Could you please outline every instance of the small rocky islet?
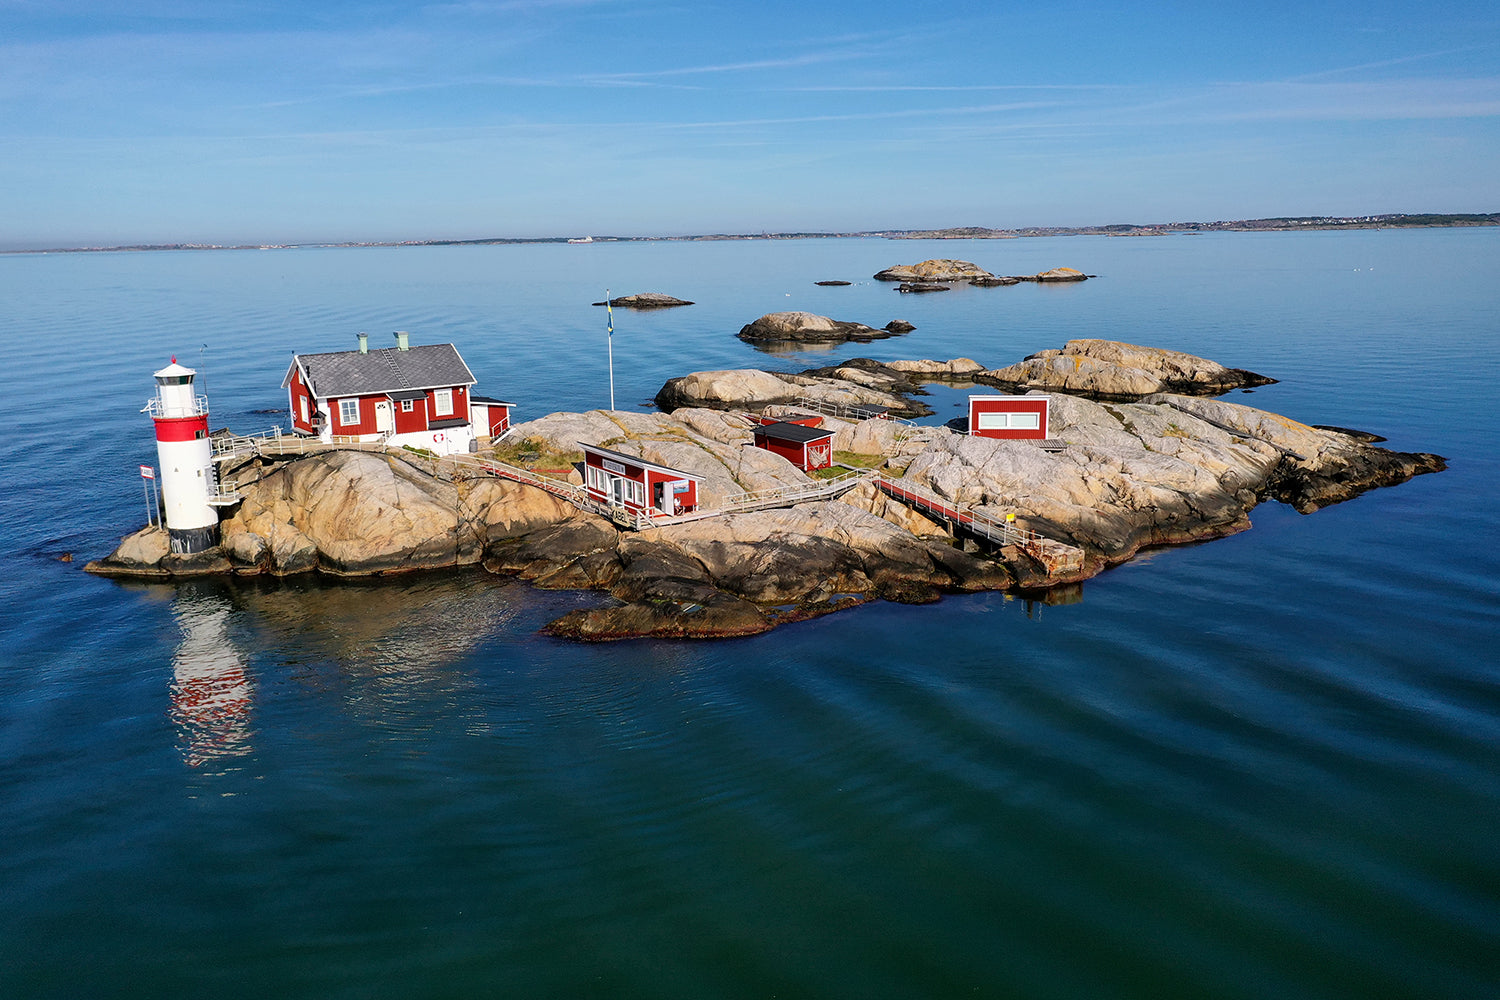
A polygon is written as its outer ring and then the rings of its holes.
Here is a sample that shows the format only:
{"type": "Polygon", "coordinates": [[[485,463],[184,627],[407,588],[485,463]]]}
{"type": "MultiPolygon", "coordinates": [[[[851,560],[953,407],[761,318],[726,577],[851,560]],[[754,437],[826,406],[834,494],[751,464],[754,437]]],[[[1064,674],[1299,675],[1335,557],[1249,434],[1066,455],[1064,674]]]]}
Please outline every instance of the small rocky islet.
{"type": "Polygon", "coordinates": [[[885,476],[1054,540],[1076,557],[1055,560],[1023,545],[980,545],[865,480],[837,498],[630,531],[540,489],[411,452],[334,450],[298,457],[253,456],[223,473],[238,484],[244,498],[220,524],[220,546],[193,556],[171,555],[160,529],[139,530],[87,569],[107,576],[165,578],[211,574],[368,576],[476,565],[544,587],[606,591],[613,600],[550,623],[553,634],[591,640],[637,637],[717,637],[747,635],[876,599],[922,603],[953,592],[1067,589],[1148,547],[1217,538],[1249,528],[1249,512],[1263,500],[1276,499],[1306,513],[1446,466],[1441,456],[1385,450],[1359,432],[1311,426],[1214,396],[1233,386],[1271,380],[1177,352],[1097,340],[1077,341],[995,370],[969,359],[878,362],[863,358],[792,375],[748,370],[697,372],[667,381],[655,398],[662,412],[555,413],[513,427],[496,455],[579,481],[580,441],[699,475],[701,506],[710,507],[739,492],[808,484],[810,477],[778,454],[749,446],[760,418],[843,408],[850,418],[824,417],[837,459],[852,468],[879,468],[885,476]],[[933,381],[1050,393],[1050,445],[976,437],[859,413],[920,414],[931,412],[917,397],[933,381]]]}
{"type": "Polygon", "coordinates": [[[953,283],[966,283],[976,287],[995,287],[1015,285],[1024,282],[1051,283],[1066,283],[1086,281],[1093,276],[1069,267],[1058,267],[1034,274],[1024,275],[997,276],[971,262],[952,259],[930,259],[911,265],[896,265],[873,274],[875,280],[898,283],[898,291],[905,293],[945,291],[950,289],[953,283]]]}
{"type": "Polygon", "coordinates": [[[592,306],[609,306],[643,310],[667,308],[694,305],[694,302],[657,292],[645,292],[621,296],[613,296],[608,299],[591,303],[592,306]]]}
{"type": "Polygon", "coordinates": [[[838,320],[804,311],[788,311],[766,314],[743,326],[737,334],[738,338],[752,344],[836,344],[850,341],[865,342],[905,334],[915,329],[914,325],[902,319],[892,320],[882,328],[873,328],[862,323],[838,320]]]}

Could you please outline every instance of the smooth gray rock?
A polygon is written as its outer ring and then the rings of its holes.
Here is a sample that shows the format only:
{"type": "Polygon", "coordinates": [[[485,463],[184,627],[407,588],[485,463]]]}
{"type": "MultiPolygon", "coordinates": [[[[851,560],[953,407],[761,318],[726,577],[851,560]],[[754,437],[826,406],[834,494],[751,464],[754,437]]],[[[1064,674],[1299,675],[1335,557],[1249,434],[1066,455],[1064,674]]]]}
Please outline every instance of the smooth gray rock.
{"type": "Polygon", "coordinates": [[[1022,391],[1036,389],[1066,392],[1101,399],[1131,401],[1159,392],[1217,395],[1238,388],[1271,384],[1276,380],[1241,369],[1233,369],[1184,352],[1145,347],[1100,339],[1071,340],[1060,350],[1041,351],[1016,364],[982,373],[980,381],[1022,391]]]}
{"type": "Polygon", "coordinates": [[[876,280],[896,282],[943,282],[994,278],[991,273],[970,262],[951,259],[930,259],[911,265],[896,265],[878,272],[873,276],[876,280]]]}
{"type": "Polygon", "coordinates": [[[764,315],[744,326],[737,335],[740,339],[756,344],[777,343],[831,344],[849,341],[864,341],[888,338],[908,331],[875,328],[859,323],[837,320],[802,311],[790,311],[764,315]]]}

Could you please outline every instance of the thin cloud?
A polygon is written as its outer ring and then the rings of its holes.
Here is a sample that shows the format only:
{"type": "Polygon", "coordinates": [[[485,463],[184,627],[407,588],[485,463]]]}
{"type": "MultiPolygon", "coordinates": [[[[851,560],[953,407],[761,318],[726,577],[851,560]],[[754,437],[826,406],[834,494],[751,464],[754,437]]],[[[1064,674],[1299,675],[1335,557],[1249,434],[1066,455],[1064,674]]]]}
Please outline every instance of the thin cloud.
{"type": "Polygon", "coordinates": [[[1445,57],[1470,52],[1487,50],[1494,47],[1486,45],[1476,45],[1410,55],[1345,67],[1338,67],[1290,77],[1287,81],[1315,80],[1349,73],[1353,73],[1445,57]]]}
{"type": "Polygon", "coordinates": [[[727,73],[769,69],[781,69],[824,64],[867,57],[869,52],[844,52],[840,53],[810,53],[794,57],[653,70],[635,71],[596,75],[593,79],[645,79],[670,76],[727,73]]]}
{"type": "Polygon", "coordinates": [[[783,88],[790,92],[848,92],[852,93],[923,92],[968,92],[1034,90],[1063,90],[1100,91],[1132,89],[1133,85],[1123,84],[981,84],[959,85],[911,85],[903,84],[881,85],[818,85],[783,88]]]}
{"type": "Polygon", "coordinates": [[[894,110],[872,112],[789,117],[667,123],[654,123],[653,127],[665,129],[698,129],[853,121],[867,121],[904,118],[961,115],[973,115],[1037,109],[1056,106],[1050,102],[1018,102],[1009,104],[894,110]]]}

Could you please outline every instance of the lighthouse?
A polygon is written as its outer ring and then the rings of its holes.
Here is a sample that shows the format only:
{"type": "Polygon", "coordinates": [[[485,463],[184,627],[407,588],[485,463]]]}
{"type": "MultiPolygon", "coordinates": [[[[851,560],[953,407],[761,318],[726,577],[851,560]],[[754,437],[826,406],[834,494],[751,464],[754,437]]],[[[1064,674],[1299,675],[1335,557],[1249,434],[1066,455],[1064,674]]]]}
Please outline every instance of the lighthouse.
{"type": "Polygon", "coordinates": [[[156,394],[142,411],[150,413],[155,425],[164,518],[169,534],[171,553],[196,554],[217,544],[218,513],[210,501],[217,495],[208,426],[207,398],[195,394],[194,382],[196,371],[178,364],[175,357],[168,366],[154,373],[156,394]]]}

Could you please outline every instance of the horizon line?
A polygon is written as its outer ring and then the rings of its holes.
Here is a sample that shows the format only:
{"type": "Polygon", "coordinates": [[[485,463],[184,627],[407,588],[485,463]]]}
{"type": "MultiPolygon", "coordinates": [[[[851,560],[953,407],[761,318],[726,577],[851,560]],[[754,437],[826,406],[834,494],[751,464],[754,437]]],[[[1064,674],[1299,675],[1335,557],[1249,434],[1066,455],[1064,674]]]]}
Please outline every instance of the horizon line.
{"type": "MultiPolygon", "coordinates": [[[[587,235],[588,242],[634,242],[712,240],[888,237],[930,233],[987,233],[1042,236],[1091,234],[1109,230],[1166,230],[1191,227],[1228,227],[1267,223],[1298,223],[1297,228],[1320,224],[1336,224],[1352,228],[1403,219],[1425,218],[1463,220],[1425,225],[1461,228],[1465,225],[1500,225],[1500,212],[1385,212],[1356,214],[1273,216],[1246,219],[1192,220],[1146,223],[1102,223],[1066,226],[1035,225],[1005,228],[973,225],[963,226],[870,229],[841,231],[766,231],[742,233],[710,232],[663,235],[587,235]]],[[[375,240],[339,239],[267,243],[152,242],[0,249],[0,254],[116,252],[184,250],[228,250],[505,244],[566,243],[583,239],[575,236],[553,235],[536,237],[498,236],[464,238],[444,237],[375,240]]],[[[953,235],[930,237],[954,239],[994,237],[953,235]]]]}

